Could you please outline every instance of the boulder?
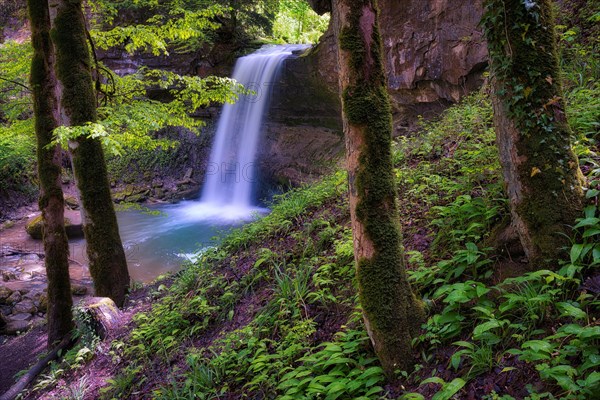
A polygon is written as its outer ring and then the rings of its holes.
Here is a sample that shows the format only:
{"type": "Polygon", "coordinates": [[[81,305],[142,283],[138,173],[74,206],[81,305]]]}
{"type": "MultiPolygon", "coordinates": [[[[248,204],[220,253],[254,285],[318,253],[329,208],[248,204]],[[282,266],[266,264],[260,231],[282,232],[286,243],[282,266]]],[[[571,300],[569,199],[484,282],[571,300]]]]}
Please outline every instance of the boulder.
{"type": "Polygon", "coordinates": [[[13,281],[17,279],[16,273],[12,271],[2,271],[2,280],[6,282],[11,281],[13,281]]]}
{"type": "Polygon", "coordinates": [[[17,314],[24,313],[33,314],[37,312],[37,309],[32,300],[26,299],[25,299],[20,302],[14,305],[13,313],[17,314]]]}
{"type": "Polygon", "coordinates": [[[22,296],[20,292],[18,291],[14,291],[6,300],[5,302],[8,304],[14,304],[18,303],[22,300],[22,296]]]}
{"type": "MultiPolygon", "coordinates": [[[[65,230],[68,238],[72,239],[77,238],[83,238],[83,227],[81,221],[81,217],[79,211],[65,210],[65,230]]],[[[40,240],[42,239],[43,225],[42,216],[39,215],[28,221],[25,227],[26,231],[33,239],[40,240]]]]}
{"type": "Polygon", "coordinates": [[[4,302],[6,299],[10,297],[10,296],[13,292],[13,290],[5,286],[1,285],[0,286],[0,302],[4,302]]]}
{"type": "Polygon", "coordinates": [[[32,315],[29,313],[14,313],[12,314],[7,316],[7,320],[8,322],[17,321],[28,321],[32,319],[32,315]]]}
{"type": "Polygon", "coordinates": [[[29,329],[30,325],[30,322],[25,320],[12,320],[14,321],[9,321],[4,328],[3,333],[7,335],[16,335],[20,333],[24,332],[29,329]]]}
{"type": "Polygon", "coordinates": [[[33,239],[40,240],[42,239],[43,231],[43,225],[42,216],[40,215],[36,217],[27,222],[28,223],[24,226],[26,231],[33,239]]]}
{"type": "Polygon", "coordinates": [[[38,304],[36,304],[37,307],[39,311],[45,313],[47,309],[48,305],[48,297],[47,292],[43,292],[41,296],[39,297],[38,304]]]}

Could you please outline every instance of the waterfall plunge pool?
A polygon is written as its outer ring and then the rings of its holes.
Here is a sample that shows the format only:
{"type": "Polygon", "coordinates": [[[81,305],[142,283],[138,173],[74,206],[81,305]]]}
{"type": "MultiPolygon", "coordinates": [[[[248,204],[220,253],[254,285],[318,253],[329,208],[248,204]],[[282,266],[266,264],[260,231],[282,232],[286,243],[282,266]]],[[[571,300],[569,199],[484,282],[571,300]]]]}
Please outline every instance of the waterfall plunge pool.
{"type": "Polygon", "coordinates": [[[192,260],[208,248],[218,245],[221,237],[233,228],[238,227],[267,213],[268,209],[256,207],[242,208],[222,206],[194,201],[187,201],[182,203],[147,207],[147,211],[134,210],[120,211],[118,217],[121,236],[126,253],[130,274],[133,280],[146,283],[165,273],[178,270],[185,260],[192,260]]]}

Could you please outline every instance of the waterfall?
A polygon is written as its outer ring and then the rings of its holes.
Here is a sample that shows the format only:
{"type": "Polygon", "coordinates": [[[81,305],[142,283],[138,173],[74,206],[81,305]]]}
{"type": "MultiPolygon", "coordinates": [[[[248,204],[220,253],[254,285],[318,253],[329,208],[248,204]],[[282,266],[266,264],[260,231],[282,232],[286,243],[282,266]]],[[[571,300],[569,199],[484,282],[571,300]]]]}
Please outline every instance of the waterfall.
{"type": "Polygon", "coordinates": [[[235,104],[225,104],[218,122],[199,204],[187,210],[190,217],[203,218],[239,219],[250,216],[258,210],[254,194],[257,179],[256,172],[256,155],[263,128],[264,115],[268,111],[271,91],[278,78],[278,74],[285,58],[291,56],[294,51],[306,49],[308,45],[269,45],[251,54],[237,59],[232,78],[255,93],[241,96],[235,104]]]}
{"type": "Polygon", "coordinates": [[[200,202],[236,209],[249,209],[256,205],[253,193],[257,179],[255,161],[257,149],[261,136],[264,116],[268,109],[272,86],[276,81],[283,60],[291,55],[293,51],[307,48],[301,45],[284,45],[280,46],[266,46],[254,53],[237,60],[232,78],[256,93],[252,95],[242,96],[236,103],[224,105],[218,124],[200,202]]]}

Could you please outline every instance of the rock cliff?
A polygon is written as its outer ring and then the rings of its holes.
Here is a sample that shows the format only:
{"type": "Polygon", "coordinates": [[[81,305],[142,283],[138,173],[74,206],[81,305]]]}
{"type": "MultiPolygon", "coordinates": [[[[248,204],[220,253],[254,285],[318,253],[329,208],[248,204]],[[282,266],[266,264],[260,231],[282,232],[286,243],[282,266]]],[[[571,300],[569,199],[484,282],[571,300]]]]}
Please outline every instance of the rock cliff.
{"type": "MultiPolygon", "coordinates": [[[[396,132],[400,133],[415,122],[417,116],[432,117],[452,103],[459,101],[461,97],[480,86],[482,82],[482,76],[487,64],[487,49],[479,23],[482,13],[482,0],[475,0],[471,2],[456,2],[449,0],[379,0],[380,24],[384,44],[385,64],[390,92],[394,108],[396,132]]],[[[314,56],[318,59],[318,70],[333,91],[337,85],[337,73],[335,63],[336,52],[335,39],[330,27],[329,31],[324,35],[314,56]]],[[[330,11],[330,3],[325,0],[310,0],[316,12],[322,13],[330,11]]]]}

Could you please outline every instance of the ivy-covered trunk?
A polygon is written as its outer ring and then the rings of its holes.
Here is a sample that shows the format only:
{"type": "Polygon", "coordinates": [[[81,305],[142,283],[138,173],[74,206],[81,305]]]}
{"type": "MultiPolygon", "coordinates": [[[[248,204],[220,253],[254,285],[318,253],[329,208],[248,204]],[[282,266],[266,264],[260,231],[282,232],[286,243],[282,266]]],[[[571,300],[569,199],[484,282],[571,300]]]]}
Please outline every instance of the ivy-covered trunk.
{"type": "MultiPolygon", "coordinates": [[[[122,306],[129,287],[130,280],[111,196],[103,150],[99,140],[81,136],[70,144],[75,176],[84,212],[83,219],[90,273],[93,279],[96,296],[110,297],[118,306],[122,306]]],[[[97,120],[96,101],[92,79],[90,54],[86,34],[85,20],[81,0],[50,0],[53,16],[52,38],[57,52],[57,75],[59,80],[62,112],[62,124],[68,126],[82,126],[97,120]]]]}
{"type": "Polygon", "coordinates": [[[375,0],[335,0],[333,4],[333,22],[339,42],[339,82],[343,105],[343,117],[346,147],[346,160],[348,169],[350,205],[359,296],[364,320],[370,339],[386,373],[391,374],[397,369],[409,370],[413,363],[411,340],[424,318],[423,307],[413,294],[407,279],[396,200],[396,191],[391,153],[392,126],[391,109],[382,60],[382,46],[378,23],[378,12],[375,0]]]}
{"type": "Polygon", "coordinates": [[[494,118],[501,163],[510,204],[512,223],[516,229],[531,268],[538,269],[554,265],[562,250],[568,243],[569,228],[580,214],[583,206],[582,178],[577,159],[571,148],[571,134],[565,114],[564,100],[561,93],[557,49],[552,12],[552,0],[486,0],[483,21],[491,60],[494,118]]]}
{"type": "Polygon", "coordinates": [[[73,328],[71,290],[69,272],[69,254],[68,241],[64,226],[64,201],[61,183],[61,148],[56,145],[51,145],[53,131],[58,125],[58,100],[56,96],[56,77],[54,72],[55,54],[50,37],[50,18],[47,0],[27,0],[31,25],[32,44],[34,51],[31,67],[30,82],[33,96],[38,168],[40,191],[39,205],[43,219],[43,238],[46,270],[48,282],[47,329],[48,333],[48,347],[61,340],[70,333],[73,328]]]}

